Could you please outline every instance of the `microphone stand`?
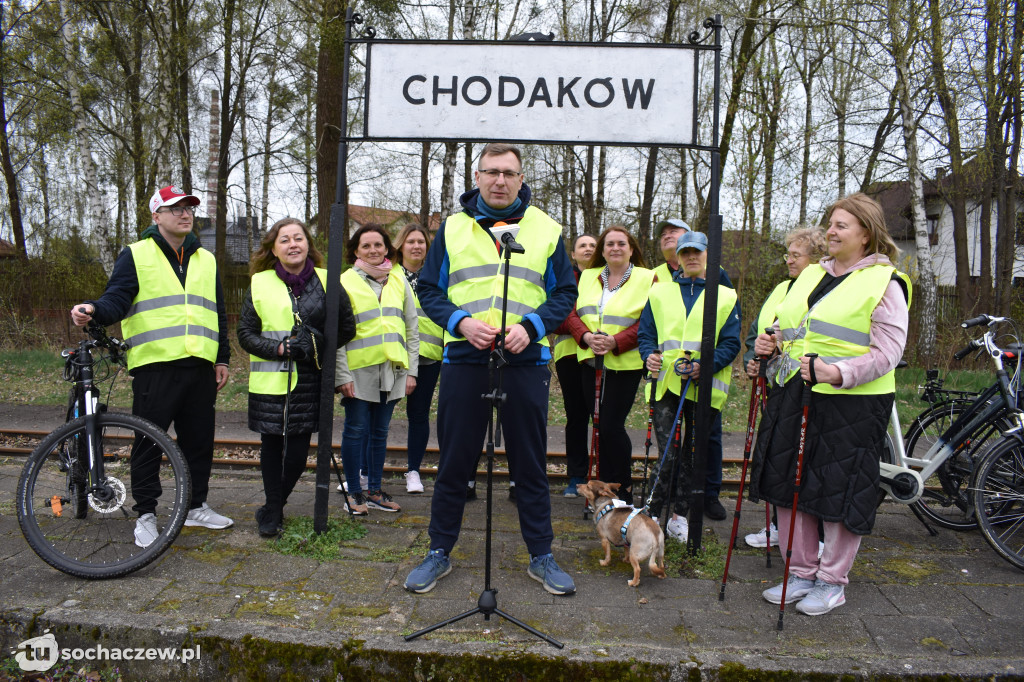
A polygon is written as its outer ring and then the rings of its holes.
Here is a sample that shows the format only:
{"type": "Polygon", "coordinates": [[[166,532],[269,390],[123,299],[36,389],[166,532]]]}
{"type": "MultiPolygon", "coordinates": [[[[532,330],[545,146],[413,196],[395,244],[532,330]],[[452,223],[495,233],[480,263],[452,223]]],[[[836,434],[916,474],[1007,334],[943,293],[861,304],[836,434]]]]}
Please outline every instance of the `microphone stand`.
{"type": "Polygon", "coordinates": [[[498,608],[496,595],[497,591],[491,584],[492,526],[492,497],[493,467],[496,443],[500,447],[501,437],[501,408],[507,397],[502,388],[502,370],[508,363],[505,354],[505,335],[511,254],[515,253],[522,254],[526,250],[507,232],[500,235],[503,246],[504,276],[500,334],[490,355],[488,365],[488,392],[480,397],[484,400],[489,401],[492,407],[488,419],[486,448],[487,470],[485,553],[485,587],[479,598],[475,608],[405,636],[406,642],[479,613],[488,621],[495,614],[560,649],[564,648],[564,644],[530,626],[498,608]]]}

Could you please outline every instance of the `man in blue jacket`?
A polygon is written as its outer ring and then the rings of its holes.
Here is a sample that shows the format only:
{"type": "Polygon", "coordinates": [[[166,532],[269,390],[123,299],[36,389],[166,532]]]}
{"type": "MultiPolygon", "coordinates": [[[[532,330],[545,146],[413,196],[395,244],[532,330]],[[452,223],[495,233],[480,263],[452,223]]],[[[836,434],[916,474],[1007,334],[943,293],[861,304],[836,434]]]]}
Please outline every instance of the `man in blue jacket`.
{"type": "MultiPolygon", "coordinates": [[[[216,393],[227,383],[230,351],[223,293],[213,254],[203,249],[193,231],[194,211],[200,200],[172,185],[158,190],[149,201],[154,224],[143,232],[139,240],[120,253],[103,295],[98,300],[81,303],[71,309],[72,322],[80,327],[93,319],[104,327],[121,321],[124,338],[129,343],[128,368],[133,378],[133,413],[147,419],[166,431],[174,423],[178,441],[191,472],[191,507],[184,525],[218,529],[230,527],[234,521],[214,511],[207,502],[213,454],[216,393]]],[[[158,536],[156,510],[160,487],[145,483],[153,478],[158,462],[132,460],[134,511],[138,514],[134,542],[144,548],[158,536]]]]}
{"type": "Polygon", "coordinates": [[[561,238],[561,226],[530,203],[531,192],[524,183],[520,150],[513,145],[492,143],[483,149],[474,175],[478,188],[461,196],[462,212],[449,216],[439,230],[419,276],[418,292],[422,310],[445,331],[445,346],[438,400],[437,434],[441,453],[431,507],[430,550],[424,561],[409,574],[404,588],[415,593],[425,593],[451,571],[450,554],[459,536],[466,498],[466,481],[473,480],[492,405],[480,397],[489,391],[488,360],[500,334],[504,334],[505,360],[501,381],[507,400],[502,404],[501,415],[511,477],[516,483],[520,528],[531,557],[528,574],[552,594],[567,595],[576,591],[572,578],[558,567],[550,551],[553,538],[546,466],[546,429],[550,373],[547,366],[551,356],[546,335],[558,326],[572,310],[577,294],[575,278],[561,238]],[[502,234],[510,233],[526,252],[512,255],[505,330],[500,329],[503,297],[502,234]]]}
{"type": "MultiPolygon", "coordinates": [[[[708,239],[703,233],[688,231],[678,238],[677,247],[679,267],[672,273],[672,281],[678,287],[678,299],[673,295],[673,304],[657,309],[663,312],[661,318],[652,303],[658,289],[652,289],[651,299],[641,314],[638,330],[638,348],[648,370],[656,372],[661,369],[662,344],[659,340],[659,328],[662,335],[678,321],[678,302],[684,305],[687,320],[702,313],[692,308],[704,295],[708,239]]],[[[694,402],[688,398],[683,411],[686,426],[679,466],[680,473],[673,497],[673,515],[666,525],[667,533],[685,543],[688,536],[687,518],[692,461],[687,455],[692,452],[694,402]]],[[[717,374],[731,365],[740,350],[740,304],[736,302],[719,318],[722,323],[716,337],[712,371],[717,374]]],[[[654,401],[654,427],[659,453],[665,452],[665,445],[674,437],[671,428],[679,403],[682,386],[675,390],[667,390],[667,382],[659,380],[659,394],[665,392],[660,399],[654,401]]],[[[676,451],[670,447],[656,490],[652,491],[651,514],[659,515],[666,496],[676,451]]],[[[735,293],[724,282],[719,289],[719,307],[726,300],[736,301],[735,293]]],[[[708,364],[696,359],[691,377],[695,383],[708,364]]],[[[705,505],[718,502],[717,495],[712,499],[705,490],[705,505]]],[[[720,421],[721,408],[714,409],[714,397],[712,401],[714,418],[720,421]]],[[[713,448],[708,444],[708,467],[712,466],[713,448]]],[[[694,317],[694,322],[701,325],[701,317],[694,317]]],[[[678,343],[692,339],[674,338],[678,343]]]]}

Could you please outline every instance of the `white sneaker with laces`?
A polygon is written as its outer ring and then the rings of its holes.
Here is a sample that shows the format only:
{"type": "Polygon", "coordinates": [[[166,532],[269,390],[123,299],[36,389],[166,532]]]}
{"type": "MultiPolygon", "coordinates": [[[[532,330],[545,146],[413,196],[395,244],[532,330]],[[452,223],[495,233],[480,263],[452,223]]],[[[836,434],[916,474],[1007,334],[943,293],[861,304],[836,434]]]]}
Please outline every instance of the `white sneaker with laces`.
{"type": "Polygon", "coordinates": [[[414,494],[422,493],[425,491],[418,471],[412,470],[405,473],[407,493],[414,494]]]}
{"type": "MultiPolygon", "coordinates": [[[[814,580],[799,577],[794,575],[790,575],[788,581],[786,589],[786,603],[792,603],[798,601],[802,598],[811,593],[816,584],[814,580]]],[[[782,600],[783,582],[762,592],[762,596],[769,602],[775,604],[780,604],[782,600]]]]}
{"type": "Polygon", "coordinates": [[[688,520],[684,517],[672,517],[667,523],[666,530],[669,536],[674,538],[683,543],[686,543],[688,538],[688,520]]]}
{"type": "MultiPolygon", "coordinates": [[[[760,531],[746,535],[744,539],[747,545],[756,548],[766,548],[766,533],[763,527],[760,531]]],[[[778,531],[775,525],[771,523],[770,528],[770,546],[778,546],[779,542],[779,536],[778,531]]]]}
{"type": "Polygon", "coordinates": [[[233,525],[233,520],[214,511],[208,504],[204,502],[201,507],[196,508],[189,511],[184,526],[196,526],[211,529],[224,529],[233,525]]]}
{"type": "Polygon", "coordinates": [[[796,610],[810,616],[824,615],[839,606],[845,604],[844,585],[832,584],[819,579],[815,581],[814,587],[796,606],[796,610]]]}
{"type": "Polygon", "coordinates": [[[152,544],[159,535],[155,514],[149,513],[143,515],[138,518],[134,531],[135,543],[138,547],[145,548],[152,544]]]}

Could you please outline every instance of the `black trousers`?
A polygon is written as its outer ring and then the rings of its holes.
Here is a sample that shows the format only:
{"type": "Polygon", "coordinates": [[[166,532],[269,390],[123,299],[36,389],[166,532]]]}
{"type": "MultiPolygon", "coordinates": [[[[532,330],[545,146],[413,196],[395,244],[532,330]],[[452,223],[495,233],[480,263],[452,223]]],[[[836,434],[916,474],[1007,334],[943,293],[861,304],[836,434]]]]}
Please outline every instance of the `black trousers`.
{"type": "Polygon", "coordinates": [[[594,398],[593,383],[589,391],[584,389],[580,364],[574,354],[562,358],[555,362],[555,369],[561,389],[566,416],[565,436],[568,476],[582,479],[586,477],[588,464],[588,429],[594,398]]]}
{"type": "MultiPolygon", "coordinates": [[[[216,383],[213,363],[185,367],[159,363],[137,369],[133,378],[133,414],[148,419],[165,431],[174,423],[177,442],[183,452],[190,471],[192,488],[190,509],[200,507],[207,499],[213,454],[215,415],[216,383]]],[[[140,515],[155,512],[162,489],[157,475],[160,463],[157,458],[144,455],[153,448],[144,448],[136,441],[132,451],[131,474],[135,511],[140,515]]]]}
{"type": "Polygon", "coordinates": [[[306,467],[312,433],[288,434],[288,450],[284,453],[284,436],[264,433],[261,437],[261,448],[260,459],[266,504],[269,507],[283,507],[306,467]]]}
{"type": "MultiPolygon", "coordinates": [[[[597,477],[606,482],[620,484],[618,494],[628,505],[633,503],[631,485],[632,444],[625,427],[625,421],[633,405],[637,390],[644,373],[643,369],[617,371],[604,369],[602,378],[603,384],[599,417],[599,458],[597,464],[597,477]]],[[[596,391],[596,369],[585,363],[580,363],[582,386],[589,393],[588,414],[594,411],[594,398],[596,391]]]]}
{"type": "MultiPolygon", "coordinates": [[[[431,516],[429,524],[430,549],[442,549],[449,555],[460,534],[466,500],[466,481],[474,480],[476,463],[485,444],[488,419],[492,409],[490,402],[480,398],[489,388],[487,365],[443,364],[438,397],[437,433],[440,447],[440,457],[431,504],[431,516]]],[[[546,467],[546,430],[550,377],[548,366],[509,366],[502,371],[502,388],[508,397],[501,410],[502,435],[507,455],[511,479],[515,481],[517,493],[516,501],[521,533],[530,554],[536,556],[550,553],[553,539],[550,492],[546,467]]]]}

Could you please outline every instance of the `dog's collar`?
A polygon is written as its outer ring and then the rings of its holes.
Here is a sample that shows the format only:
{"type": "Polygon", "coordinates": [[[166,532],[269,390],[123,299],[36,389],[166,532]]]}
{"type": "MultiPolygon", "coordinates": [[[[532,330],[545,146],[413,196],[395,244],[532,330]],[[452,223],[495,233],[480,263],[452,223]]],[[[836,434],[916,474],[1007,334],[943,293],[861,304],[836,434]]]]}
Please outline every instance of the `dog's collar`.
{"type": "Polygon", "coordinates": [[[615,505],[614,502],[609,502],[596,513],[594,521],[596,523],[601,520],[601,518],[609,513],[615,509],[620,507],[623,505],[615,505]]]}

